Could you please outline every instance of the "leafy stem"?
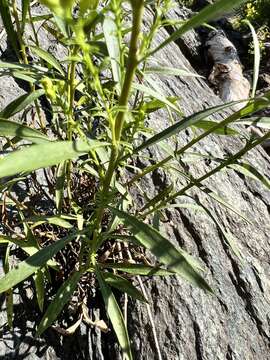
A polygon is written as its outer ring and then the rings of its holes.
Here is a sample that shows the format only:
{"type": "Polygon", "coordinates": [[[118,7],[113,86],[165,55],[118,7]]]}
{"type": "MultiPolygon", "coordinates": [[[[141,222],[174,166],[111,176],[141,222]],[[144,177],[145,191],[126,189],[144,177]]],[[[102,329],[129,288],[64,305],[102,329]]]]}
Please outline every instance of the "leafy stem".
{"type": "MultiPolygon", "coordinates": [[[[142,20],[144,9],[144,2],[141,0],[135,0],[131,1],[133,12],[133,20],[131,38],[130,42],[129,53],[127,63],[127,68],[123,85],[119,101],[119,108],[127,108],[133,79],[134,79],[135,72],[139,62],[138,53],[138,40],[140,35],[141,29],[142,20]]],[[[124,124],[125,116],[125,111],[119,111],[116,118],[115,125],[115,137],[117,142],[119,142],[121,138],[122,129],[124,124]]]]}
{"type": "MultiPolygon", "coordinates": [[[[131,2],[133,13],[132,30],[129,51],[127,66],[125,77],[119,100],[119,108],[127,107],[133,81],[138,63],[138,42],[140,34],[143,15],[144,7],[144,0],[134,0],[131,2]]],[[[104,180],[100,198],[103,200],[97,210],[96,219],[96,225],[93,234],[93,241],[92,252],[89,259],[93,259],[93,254],[95,254],[98,244],[98,237],[105,208],[107,207],[107,200],[103,201],[104,199],[108,199],[107,193],[108,194],[113,176],[118,163],[119,148],[119,144],[121,137],[122,130],[125,118],[125,111],[119,111],[116,117],[113,135],[109,165],[104,180]]]]}

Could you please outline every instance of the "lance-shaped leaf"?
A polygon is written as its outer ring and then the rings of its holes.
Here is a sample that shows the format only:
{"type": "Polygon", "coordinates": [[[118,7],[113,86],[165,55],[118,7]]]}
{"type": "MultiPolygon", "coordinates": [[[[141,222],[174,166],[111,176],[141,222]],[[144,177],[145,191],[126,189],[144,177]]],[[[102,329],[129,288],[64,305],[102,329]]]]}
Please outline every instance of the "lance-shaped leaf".
{"type": "Polygon", "coordinates": [[[36,296],[38,304],[40,311],[44,312],[43,311],[44,299],[45,295],[45,291],[44,280],[45,282],[44,275],[42,269],[39,269],[34,276],[34,280],[36,292],[36,296]]]}
{"type": "Polygon", "coordinates": [[[37,72],[43,73],[43,74],[48,72],[48,70],[47,68],[35,65],[24,64],[13,62],[8,62],[0,61],[0,69],[19,70],[31,73],[33,72],[35,73],[39,73],[37,72]]]}
{"type": "Polygon", "coordinates": [[[29,127],[16,122],[0,118],[0,136],[12,136],[28,140],[34,143],[42,143],[50,141],[50,139],[45,135],[36,130],[29,127]]]}
{"type": "Polygon", "coordinates": [[[73,228],[73,225],[67,221],[62,217],[57,215],[53,216],[39,215],[41,216],[33,216],[26,219],[23,221],[33,223],[32,228],[33,228],[40,225],[44,223],[54,224],[54,225],[62,227],[68,229],[73,228]]]}
{"type": "Polygon", "coordinates": [[[52,324],[59,314],[65,305],[69,300],[76,288],[82,274],[82,271],[76,271],[65,281],[59,289],[55,297],[47,309],[38,327],[37,332],[37,336],[39,336],[52,324]]]}
{"type": "Polygon", "coordinates": [[[120,84],[121,79],[120,58],[120,48],[117,34],[118,30],[114,20],[111,17],[107,16],[104,19],[103,26],[103,30],[106,43],[108,51],[110,58],[113,77],[114,81],[119,84],[120,84]]]}
{"type": "Polygon", "coordinates": [[[204,77],[196,73],[190,71],[186,69],[182,69],[174,68],[163,66],[150,66],[146,68],[144,72],[146,74],[151,74],[151,73],[169,76],[191,77],[199,77],[201,78],[204,77]]]}
{"type": "Polygon", "coordinates": [[[44,90],[43,89],[39,89],[28,94],[25,94],[19,97],[7,105],[5,109],[1,111],[0,116],[1,118],[5,118],[5,119],[9,118],[19,112],[23,110],[44,94],[44,90]]]}
{"type": "MultiPolygon", "coordinates": [[[[214,134],[221,135],[231,135],[229,136],[239,135],[239,132],[227,126],[223,126],[213,131],[214,134]]],[[[217,122],[206,120],[201,120],[193,125],[197,128],[199,128],[204,130],[208,130],[212,128],[213,128],[213,126],[217,124],[217,122]]]]}
{"type": "Polygon", "coordinates": [[[247,24],[249,27],[251,31],[253,40],[254,58],[253,75],[252,93],[251,96],[254,97],[256,93],[256,90],[259,76],[260,66],[260,61],[261,57],[260,52],[260,45],[258,37],[254,28],[250,22],[246,19],[244,19],[243,22],[247,24]]]}
{"type": "Polygon", "coordinates": [[[178,107],[165,96],[157,91],[151,88],[141,84],[134,83],[132,86],[133,86],[133,89],[137,90],[151,97],[160,101],[168,106],[173,110],[180,115],[182,115],[182,113],[178,107]]]}
{"type": "Polygon", "coordinates": [[[247,125],[251,126],[252,125],[256,126],[260,128],[266,129],[270,129],[270,117],[266,117],[262,116],[263,117],[257,116],[259,117],[251,117],[238,120],[237,123],[244,124],[242,125],[247,125]]]}
{"type": "Polygon", "coordinates": [[[34,273],[41,267],[45,265],[48,260],[49,260],[69,242],[77,236],[77,234],[73,234],[62,239],[44,248],[28,258],[10,271],[5,276],[0,279],[0,293],[4,292],[13,287],[30,276],[34,273]]]}
{"type": "MultiPolygon", "coordinates": [[[[19,247],[23,250],[30,256],[31,256],[38,252],[41,249],[35,244],[32,243],[34,242],[30,242],[26,240],[15,238],[8,236],[3,235],[1,236],[0,237],[0,243],[10,243],[14,244],[19,247]]],[[[57,264],[55,261],[50,259],[49,261],[48,259],[47,265],[57,270],[58,269],[57,264]]]]}
{"type": "Polygon", "coordinates": [[[147,302],[147,301],[143,295],[131,282],[124,278],[124,277],[107,272],[102,272],[102,274],[107,284],[121,291],[126,293],[133,298],[138,300],[140,301],[147,302]]]}
{"type": "Polygon", "coordinates": [[[42,59],[52,66],[54,68],[57,70],[64,76],[65,74],[58,60],[51,54],[47,51],[45,51],[42,49],[38,47],[34,46],[29,46],[32,51],[42,59]]]}
{"type": "Polygon", "coordinates": [[[176,247],[169,241],[160,234],[157,230],[137,219],[137,218],[117,209],[110,207],[110,210],[119,217],[124,224],[128,227],[138,242],[152,252],[156,256],[159,261],[168,266],[168,269],[174,271],[193,284],[207,291],[212,292],[211,288],[197,271],[197,268],[191,264],[192,260],[191,256],[187,254],[181,249],[176,247]]]}
{"type": "Polygon", "coordinates": [[[118,263],[102,263],[104,264],[99,263],[99,267],[111,269],[113,269],[127,273],[135,275],[150,276],[161,276],[176,275],[176,273],[172,271],[167,270],[157,266],[157,267],[140,264],[118,263]]]}
{"type": "Polygon", "coordinates": [[[141,144],[141,145],[134,149],[133,153],[137,153],[142,150],[157,143],[174,135],[190,126],[194,125],[200,121],[208,117],[233,105],[234,104],[239,103],[239,101],[235,102],[231,102],[226,104],[219,105],[199,112],[185,118],[179,121],[157,134],[153,136],[141,144]]]}
{"type": "Polygon", "coordinates": [[[251,165],[247,163],[239,161],[240,162],[238,162],[234,164],[230,164],[229,167],[243,174],[244,175],[259,181],[266,187],[269,189],[270,189],[270,181],[266,176],[262,174],[255,168],[251,165]]]}
{"type": "Polygon", "coordinates": [[[11,13],[9,7],[9,1],[7,0],[0,0],[0,13],[2,20],[7,36],[8,39],[12,47],[15,52],[18,59],[20,58],[19,51],[18,38],[12,20],[11,13]]]}
{"type": "Polygon", "coordinates": [[[0,178],[7,176],[11,176],[21,172],[27,172],[55,165],[66,160],[75,158],[97,147],[107,144],[92,140],[87,142],[80,140],[78,141],[58,141],[43,143],[45,144],[32,145],[21,150],[14,151],[0,160],[0,178]]]}
{"type": "Polygon", "coordinates": [[[122,313],[116,300],[109,285],[107,285],[100,270],[96,267],[95,272],[96,270],[96,275],[98,280],[101,291],[105,304],[106,310],[110,319],[118,340],[123,352],[123,358],[127,360],[132,360],[132,355],[131,351],[129,338],[128,334],[122,313]]]}

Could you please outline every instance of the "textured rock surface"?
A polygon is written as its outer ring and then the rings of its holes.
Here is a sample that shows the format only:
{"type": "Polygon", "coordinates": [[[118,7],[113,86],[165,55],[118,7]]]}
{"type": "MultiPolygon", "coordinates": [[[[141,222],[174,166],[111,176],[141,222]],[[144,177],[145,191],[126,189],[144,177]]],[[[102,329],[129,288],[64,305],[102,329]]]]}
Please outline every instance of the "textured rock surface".
{"type": "MultiPolygon", "coordinates": [[[[269,359],[270,321],[270,193],[256,181],[245,179],[231,169],[207,180],[207,186],[220,195],[251,220],[251,225],[232,212],[225,209],[198,190],[189,193],[207,207],[218,221],[221,227],[228,228],[235,238],[243,256],[242,262],[232,253],[215,222],[206,213],[185,209],[167,210],[168,221],[161,224],[161,229],[173,243],[178,244],[198,258],[205,270],[205,277],[215,290],[216,296],[209,296],[189,285],[179,277],[148,279],[143,281],[148,296],[158,342],[162,358],[168,360],[180,359],[185,360],[238,360],[269,359]]],[[[75,336],[63,339],[50,329],[44,338],[38,341],[33,338],[33,330],[35,322],[41,315],[32,311],[30,299],[23,307],[18,296],[16,309],[17,319],[14,332],[10,334],[5,324],[5,313],[1,312],[1,325],[0,359],[88,359],[99,360],[120,358],[112,335],[102,335],[98,332],[82,326],[75,336]]],[[[165,95],[175,95],[181,97],[180,105],[186,115],[219,103],[221,99],[217,98],[202,78],[155,78],[156,86],[161,89],[165,95]]],[[[129,303],[129,327],[135,359],[150,360],[158,359],[158,353],[154,339],[154,335],[146,307],[138,303],[129,303]]],[[[193,149],[214,156],[221,156],[235,152],[243,145],[237,140],[218,137],[208,137],[193,149]]],[[[158,54],[158,59],[161,64],[180,68],[184,66],[194,71],[176,44],[172,44],[158,54]]],[[[150,198],[155,195],[171,179],[158,171],[142,183],[150,198]]],[[[270,166],[269,158],[262,149],[256,149],[246,156],[247,160],[257,167],[261,172],[269,176],[270,166]]],[[[0,96],[7,102],[11,100],[21,91],[12,80],[1,78],[0,96]]],[[[168,113],[161,112],[149,120],[156,129],[164,128],[169,125],[168,113]]],[[[195,177],[202,175],[212,164],[203,160],[190,165],[195,177]]],[[[192,138],[191,130],[180,134],[177,140],[180,147],[192,138]]],[[[161,156],[160,152],[152,148],[148,153],[157,158],[161,156]]],[[[155,39],[158,44],[167,35],[165,31],[155,39]]],[[[183,197],[178,202],[188,202],[191,198],[183,197]]],[[[177,185],[182,186],[180,177],[177,185]]]]}

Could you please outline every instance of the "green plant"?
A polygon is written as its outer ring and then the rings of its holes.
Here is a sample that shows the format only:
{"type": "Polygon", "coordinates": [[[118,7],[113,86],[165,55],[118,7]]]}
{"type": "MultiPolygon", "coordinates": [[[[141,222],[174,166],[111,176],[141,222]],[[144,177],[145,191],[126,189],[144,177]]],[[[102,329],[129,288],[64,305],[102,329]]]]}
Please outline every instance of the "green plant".
{"type": "MultiPolygon", "coordinates": [[[[239,152],[228,158],[212,160],[217,162],[217,166],[200,178],[195,178],[185,170],[177,168],[178,160],[190,151],[193,145],[210,134],[218,136],[243,136],[229,125],[243,121],[269,127],[269,119],[247,118],[251,114],[270,105],[270,92],[261,97],[251,99],[246,106],[218,123],[206,118],[232,105],[226,104],[205,110],[188,117],[183,117],[176,99],[157,93],[147,79],[149,72],[168,75],[193,76],[184,70],[159,66],[150,67],[148,61],[157,52],[189,30],[214,18],[242,1],[221,0],[206,8],[186,22],[161,44],[152,49],[152,39],[167,21],[164,16],[172,5],[170,0],[158,1],[153,8],[153,1],[133,0],[127,2],[112,0],[102,4],[97,1],[80,1],[76,7],[73,1],[43,0],[50,10],[46,15],[32,16],[29,0],[22,1],[21,13],[15,1],[0,0],[0,11],[7,34],[18,62],[0,62],[3,73],[25,81],[29,87],[29,92],[10,103],[0,114],[0,135],[6,140],[4,149],[12,151],[0,160],[0,175],[7,180],[1,187],[3,214],[7,207],[15,207],[18,222],[22,225],[20,234],[14,231],[6,216],[3,221],[8,233],[0,237],[1,243],[7,244],[4,276],[0,281],[0,293],[6,293],[10,323],[12,325],[12,289],[27,278],[33,276],[39,308],[43,311],[46,283],[50,281],[52,269],[59,270],[60,262],[57,256],[66,248],[73,246],[73,263],[62,270],[64,281],[46,311],[36,332],[39,336],[53,323],[78,286],[81,280],[93,275],[97,279],[111,322],[123,351],[124,358],[132,359],[129,340],[123,316],[112,289],[116,288],[139,300],[146,301],[142,293],[117,272],[139,275],[168,275],[177,274],[206,291],[213,292],[200,273],[201,267],[189,254],[171,244],[154,226],[156,220],[171,203],[195,186],[234,212],[241,214],[223,199],[203,185],[203,181],[226,167],[235,167],[243,174],[254,177],[270,189],[269,180],[248,164],[240,160],[245,153],[269,137],[269,132],[260,139],[246,138],[246,144],[239,152]],[[178,171],[188,182],[182,189],[176,189],[173,183],[152,199],[145,197],[144,207],[139,208],[132,196],[132,189],[144,176],[158,168],[169,172],[178,171]],[[164,141],[191,126],[201,130],[189,143],[181,148],[171,149],[169,156],[138,171],[131,163],[146,147],[163,145],[164,141]],[[127,242],[131,248],[141,246],[151,251],[166,268],[149,266],[138,261],[134,264],[122,262],[120,256],[114,263],[106,261],[104,254],[107,243],[110,251],[116,242],[127,242]],[[54,204],[48,212],[34,204],[28,206],[17,199],[12,192],[14,184],[26,179],[54,204]],[[162,108],[175,113],[180,119],[159,134],[146,127],[144,122],[149,114],[162,108]],[[66,59],[58,59],[40,47],[35,24],[41,21],[43,29],[51,34],[67,51],[66,59]],[[29,256],[15,268],[8,267],[9,251],[11,244],[18,246],[29,256]],[[149,7],[154,14],[149,31],[142,36],[142,23],[145,7],[149,7]],[[38,182],[35,171],[42,168],[45,172],[49,194],[38,182]],[[49,103],[50,120],[45,119],[40,102],[43,96],[49,103]],[[21,113],[20,123],[9,119],[21,113]],[[32,30],[31,38],[24,30],[30,26],[32,30]],[[35,117],[27,109],[34,109],[35,117]],[[84,191],[80,193],[76,181],[84,191]],[[30,52],[35,60],[29,60],[30,52]],[[142,141],[143,134],[148,140],[142,141]],[[73,15],[74,6],[77,12],[73,15]]],[[[217,223],[229,245],[240,256],[229,231],[217,223]]],[[[82,316],[86,316],[84,303],[82,303],[82,316]]],[[[205,159],[204,154],[196,154],[205,159]]]]}
{"type": "MultiPolygon", "coordinates": [[[[238,15],[232,20],[232,24],[236,29],[240,29],[242,32],[246,32],[246,26],[242,26],[245,24],[245,19],[251,22],[256,30],[261,52],[262,56],[267,58],[267,53],[266,49],[265,44],[269,42],[270,36],[270,28],[269,30],[270,23],[268,15],[270,11],[270,0],[251,0],[253,1],[248,1],[240,7],[238,11],[238,15]]],[[[253,45],[253,41],[250,41],[250,53],[253,54],[254,52],[253,45]]]]}

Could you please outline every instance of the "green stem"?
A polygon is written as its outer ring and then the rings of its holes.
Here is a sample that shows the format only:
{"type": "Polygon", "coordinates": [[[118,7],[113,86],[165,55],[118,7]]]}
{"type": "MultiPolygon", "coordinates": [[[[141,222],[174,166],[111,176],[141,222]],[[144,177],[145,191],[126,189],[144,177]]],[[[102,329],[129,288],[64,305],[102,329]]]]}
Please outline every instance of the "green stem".
{"type": "MultiPolygon", "coordinates": [[[[105,208],[107,207],[109,200],[108,195],[113,175],[118,163],[119,147],[119,142],[121,138],[122,129],[124,122],[124,112],[120,111],[117,116],[115,121],[114,134],[112,141],[111,154],[108,168],[103,182],[103,186],[100,195],[100,199],[101,203],[96,212],[96,218],[95,227],[93,235],[92,251],[89,255],[89,263],[93,262],[94,257],[98,247],[98,237],[105,208]]],[[[123,86],[119,101],[119,107],[127,107],[131,89],[132,83],[138,63],[138,59],[137,55],[138,49],[138,41],[140,33],[144,6],[144,0],[132,0],[133,18],[132,30],[128,60],[127,68],[123,86]]]]}
{"type": "MultiPolygon", "coordinates": [[[[138,55],[138,40],[141,32],[141,28],[142,20],[144,9],[144,0],[133,0],[131,2],[133,10],[133,20],[131,38],[130,42],[129,53],[127,63],[127,68],[125,77],[121,93],[119,100],[119,108],[127,108],[133,79],[134,79],[135,72],[139,62],[138,55]]],[[[115,135],[116,141],[120,142],[122,130],[124,124],[125,118],[125,111],[119,111],[116,118],[115,125],[115,135]]]]}
{"type": "MultiPolygon", "coordinates": [[[[74,118],[74,105],[75,87],[76,89],[75,83],[76,65],[76,61],[72,60],[68,68],[68,99],[67,122],[67,136],[69,141],[72,141],[73,129],[75,123],[74,118]]],[[[67,163],[67,191],[69,200],[72,200],[71,181],[72,162],[70,159],[67,163]]],[[[71,52],[71,57],[75,56],[77,54],[78,48],[76,45],[71,52]]]]}

